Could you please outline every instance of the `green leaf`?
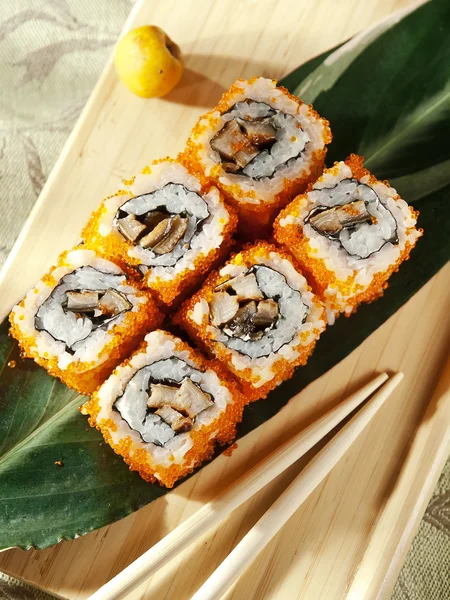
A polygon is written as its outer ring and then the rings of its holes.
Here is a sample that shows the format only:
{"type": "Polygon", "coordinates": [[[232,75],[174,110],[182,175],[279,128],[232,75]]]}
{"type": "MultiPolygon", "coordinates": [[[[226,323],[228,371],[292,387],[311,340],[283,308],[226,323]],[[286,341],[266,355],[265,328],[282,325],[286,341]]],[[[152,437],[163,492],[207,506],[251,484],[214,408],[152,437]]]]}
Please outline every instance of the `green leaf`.
{"type": "MultiPolygon", "coordinates": [[[[333,51],[329,51],[300,67],[280,83],[314,104],[316,109],[330,120],[334,136],[328,162],[341,159],[353,152],[366,155],[368,167],[380,178],[389,177],[400,193],[420,211],[420,225],[426,232],[411,257],[392,278],[383,298],[370,305],[363,306],[349,319],[341,319],[324,333],[306,367],[297,370],[293,378],[278,388],[267,401],[252,404],[246,410],[238,435],[244,435],[271,417],[297,392],[344,358],[385,321],[443,266],[450,256],[450,146],[447,141],[450,122],[450,35],[450,5],[447,0],[434,0],[412,12],[406,11],[357,36],[333,51]]],[[[103,441],[98,432],[90,428],[78,409],[83,400],[29,360],[20,359],[16,344],[8,335],[5,322],[0,329],[0,547],[46,547],[64,538],[70,539],[118,519],[167,492],[159,486],[146,483],[128,469],[103,441]],[[6,366],[16,360],[15,368],[6,366]]]]}
{"type": "MultiPolygon", "coordinates": [[[[450,46],[448,32],[450,17],[450,3],[445,0],[434,0],[409,13],[398,23],[395,15],[380,25],[359,35],[339,48],[304,78],[292,82],[296,93],[307,102],[312,102],[318,112],[330,120],[334,137],[328,157],[328,161],[340,160],[351,152],[364,155],[367,167],[381,179],[402,177],[424,172],[415,179],[421,194],[427,194],[426,170],[450,159],[450,146],[447,141],[450,124],[450,46]]],[[[450,181],[450,172],[447,168],[448,177],[443,185],[450,181]]]]}
{"type": "Polygon", "coordinates": [[[297,87],[299,82],[307,80],[308,76],[316,70],[333,52],[345,44],[341,44],[331,49],[326,51],[310,60],[299,67],[285,77],[278,83],[281,85],[292,91],[297,87]]]}
{"type": "Polygon", "coordinates": [[[99,432],[89,426],[87,420],[78,410],[85,398],[70,390],[29,359],[21,359],[16,342],[8,336],[8,325],[5,321],[0,327],[0,439],[3,444],[0,454],[0,547],[4,548],[12,546],[44,548],[63,539],[70,539],[112,522],[139,508],[165,492],[162,487],[149,485],[128,469],[119,456],[115,455],[104,441],[99,432]]]}

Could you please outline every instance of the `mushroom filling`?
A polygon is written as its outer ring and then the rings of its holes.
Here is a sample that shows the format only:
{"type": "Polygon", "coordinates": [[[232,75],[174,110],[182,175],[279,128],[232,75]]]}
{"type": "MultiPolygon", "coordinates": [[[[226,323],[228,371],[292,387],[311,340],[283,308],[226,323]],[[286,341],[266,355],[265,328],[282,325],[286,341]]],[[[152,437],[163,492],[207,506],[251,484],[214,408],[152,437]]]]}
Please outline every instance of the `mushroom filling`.
{"type": "Polygon", "coordinates": [[[75,270],[63,277],[47,299],[43,303],[35,315],[35,330],[48,332],[54,339],[64,343],[67,351],[73,353],[82,346],[85,340],[98,329],[106,329],[121,315],[131,309],[132,305],[124,294],[116,289],[122,285],[126,285],[126,275],[119,275],[102,272],[90,266],[86,266],[75,270]]]}
{"type": "Polygon", "coordinates": [[[182,360],[172,357],[147,365],[136,372],[126,385],[123,394],[113,403],[113,409],[119,412],[121,416],[133,430],[137,431],[144,442],[163,446],[178,434],[189,431],[193,426],[199,415],[214,405],[213,396],[201,387],[202,373],[182,360]]]}
{"type": "Polygon", "coordinates": [[[309,308],[303,301],[300,292],[289,285],[284,275],[270,267],[262,265],[256,265],[237,277],[233,277],[215,287],[209,307],[211,325],[215,327],[220,333],[217,339],[228,347],[237,351],[255,358],[266,356],[273,352],[277,352],[282,346],[292,341],[307,317],[309,308]]]}
{"type": "Polygon", "coordinates": [[[224,116],[226,123],[211,140],[210,144],[212,149],[219,154],[223,169],[227,172],[246,176],[256,179],[274,176],[279,168],[300,156],[310,140],[309,136],[302,128],[300,121],[295,117],[275,109],[263,102],[247,99],[234,105],[224,116]]]}
{"type": "Polygon", "coordinates": [[[339,243],[348,254],[363,259],[378,251],[387,243],[398,243],[396,220],[388,209],[381,201],[373,188],[360,182],[355,178],[343,180],[331,188],[314,189],[309,195],[317,206],[310,212],[305,220],[319,234],[339,243]]]}
{"type": "Polygon", "coordinates": [[[153,192],[135,197],[124,203],[116,213],[113,223],[114,228],[130,243],[139,251],[138,256],[144,265],[151,266],[173,266],[189,247],[193,238],[209,215],[208,205],[200,195],[180,184],[168,183],[162,188],[153,192]]]}

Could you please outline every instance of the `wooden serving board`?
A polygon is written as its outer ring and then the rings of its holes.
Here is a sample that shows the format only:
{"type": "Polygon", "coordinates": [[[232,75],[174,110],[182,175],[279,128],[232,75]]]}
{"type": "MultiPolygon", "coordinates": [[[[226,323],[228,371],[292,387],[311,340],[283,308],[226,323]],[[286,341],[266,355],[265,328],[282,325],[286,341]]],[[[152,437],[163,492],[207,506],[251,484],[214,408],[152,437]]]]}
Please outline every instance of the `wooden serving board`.
{"type": "MultiPolygon", "coordinates": [[[[240,441],[231,458],[223,455],[175,490],[119,522],[78,539],[41,551],[9,550],[0,555],[0,568],[68,598],[85,598],[280,443],[381,370],[404,370],[406,379],[349,452],[226,596],[235,600],[354,599],[388,598],[403,560],[447,456],[449,445],[450,405],[440,397],[449,384],[450,366],[444,367],[450,335],[449,290],[449,267],[443,270],[346,359],[299,394],[275,417],[240,441]],[[440,378],[439,392],[433,394],[440,378]]],[[[73,132],[6,265],[0,285],[3,310],[12,305],[52,263],[59,252],[77,242],[81,227],[102,198],[116,190],[122,178],[138,172],[154,158],[178,152],[199,113],[215,104],[221,92],[236,78],[260,75],[280,78],[309,58],[337,44],[396,9],[413,4],[406,0],[315,0],[236,0],[224,2],[167,0],[138,2],[127,24],[128,29],[147,22],[159,25],[181,46],[186,58],[186,73],[180,85],[164,100],[143,100],[132,96],[116,79],[112,63],[108,65],[73,132]]],[[[187,600],[300,470],[307,456],[229,517],[226,522],[172,562],[129,598],[187,600]]]]}

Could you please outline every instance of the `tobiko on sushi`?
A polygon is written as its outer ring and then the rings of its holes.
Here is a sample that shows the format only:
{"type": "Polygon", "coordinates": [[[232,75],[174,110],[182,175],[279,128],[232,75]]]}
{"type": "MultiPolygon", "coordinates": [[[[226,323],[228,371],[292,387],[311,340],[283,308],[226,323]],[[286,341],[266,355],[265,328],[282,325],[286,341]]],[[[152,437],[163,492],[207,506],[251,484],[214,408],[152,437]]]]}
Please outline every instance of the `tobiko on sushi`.
{"type": "Polygon", "coordinates": [[[210,276],[202,288],[184,304],[175,319],[193,338],[201,347],[224,363],[240,379],[248,399],[261,398],[280,383],[292,375],[294,367],[305,364],[326,324],[324,307],[311,290],[302,274],[296,269],[290,256],[266,242],[260,242],[237,254],[221,269],[210,276]]]}
{"type": "Polygon", "coordinates": [[[326,170],[322,169],[331,134],[328,122],[272,80],[256,77],[248,81],[237,80],[212,111],[200,118],[179,158],[153,161],[140,175],[124,183],[125,188],[100,203],[83,231],[83,245],[61,255],[58,263],[10,313],[11,331],[25,354],[78,391],[92,396],[81,409],[110,445],[143,478],[169,487],[213,455],[215,444],[232,442],[246,403],[266,397],[269,392],[292,375],[295,368],[306,363],[324,329],[341,313],[352,314],[361,302],[370,302],[381,295],[391,274],[406,260],[423,231],[416,228],[417,214],[386,182],[382,182],[363,167],[363,158],[354,155],[326,170]],[[179,325],[209,358],[174,335],[159,329],[165,315],[168,326],[179,325]],[[254,243],[242,246],[244,238],[254,243]],[[237,252],[228,257],[234,244],[237,252]]]}
{"type": "Polygon", "coordinates": [[[83,407],[82,412],[90,415],[90,423],[99,429],[113,449],[122,456],[132,470],[137,470],[142,477],[149,481],[157,480],[171,488],[177,479],[189,473],[203,461],[212,455],[216,443],[226,444],[234,438],[237,424],[242,418],[244,400],[231,377],[223,374],[219,365],[207,361],[180,339],[162,330],[157,330],[147,335],[140,349],[118,368],[83,407]]]}
{"type": "Polygon", "coordinates": [[[92,393],[118,364],[135,348],[148,330],[155,328],[161,323],[162,317],[148,291],[143,290],[132,275],[116,264],[97,255],[94,251],[80,247],[62,254],[56,266],[50,270],[12,311],[10,317],[12,334],[18,341],[24,353],[46,368],[50,374],[57,376],[69,386],[84,394],[92,393]]]}
{"type": "Polygon", "coordinates": [[[137,266],[143,275],[146,286],[152,290],[160,302],[169,305],[200,282],[201,277],[226,255],[232,243],[237,220],[233,210],[225,205],[218,189],[199,176],[194,174],[176,160],[164,159],[153,163],[144,169],[143,173],[132,180],[126,189],[105,200],[91,218],[83,233],[86,245],[93,248],[109,258],[119,260],[131,266],[137,266]]]}
{"type": "Polygon", "coordinates": [[[307,193],[299,196],[279,214],[274,227],[276,241],[286,247],[298,261],[315,291],[326,304],[331,319],[339,312],[352,313],[361,302],[370,302],[382,294],[385,283],[390,276],[409,255],[422,231],[416,228],[417,214],[397,193],[388,183],[379,181],[363,167],[363,158],[352,154],[346,161],[342,161],[327,169],[307,193]]]}
{"type": "Polygon", "coordinates": [[[331,134],[328,122],[320,117],[311,107],[303,103],[284,88],[276,87],[276,81],[256,76],[248,81],[238,80],[223,96],[216,108],[200,118],[188,141],[184,156],[188,164],[201,171],[220,188],[229,202],[237,209],[240,219],[240,231],[249,237],[267,234],[274,218],[281,208],[296,194],[304,190],[309,182],[316,180],[322,169],[327,146],[331,141],[331,134]]]}

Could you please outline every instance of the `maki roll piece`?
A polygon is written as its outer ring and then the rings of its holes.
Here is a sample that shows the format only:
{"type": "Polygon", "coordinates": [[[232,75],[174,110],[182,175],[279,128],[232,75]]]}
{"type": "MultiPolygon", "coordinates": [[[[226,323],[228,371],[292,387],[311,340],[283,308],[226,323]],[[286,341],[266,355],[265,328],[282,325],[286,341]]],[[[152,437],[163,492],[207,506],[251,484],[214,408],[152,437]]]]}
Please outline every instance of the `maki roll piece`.
{"type": "Polygon", "coordinates": [[[409,206],[386,181],[379,181],[363,167],[363,158],[352,154],[347,160],[335,163],[333,167],[326,170],[308,192],[295,198],[280,214],[275,223],[275,239],[292,253],[306,274],[314,290],[324,302],[328,310],[328,319],[331,323],[337,313],[351,314],[361,302],[371,302],[382,294],[390,276],[409,255],[417,240],[423,234],[416,227],[418,213],[409,206]]]}
{"type": "Polygon", "coordinates": [[[90,415],[90,425],[100,430],[108,444],[122,457],[132,470],[138,471],[142,478],[148,481],[157,481],[169,488],[180,478],[191,472],[204,461],[212,456],[216,442],[223,444],[231,442],[236,433],[236,425],[242,418],[244,399],[229,374],[223,374],[220,366],[207,361],[178,338],[162,330],[157,330],[148,334],[139,350],[117,368],[109,378],[82,408],[82,413],[90,415]]]}
{"type": "Polygon", "coordinates": [[[253,400],[265,397],[270,390],[292,375],[294,367],[305,364],[326,324],[324,307],[311,291],[304,277],[295,267],[289,256],[266,242],[259,242],[237,254],[217,272],[211,274],[201,289],[182,306],[175,319],[201,347],[221,361],[238,377],[247,398],[253,400]]]}
{"type": "Polygon", "coordinates": [[[303,103],[284,88],[276,86],[276,81],[256,76],[248,81],[238,79],[223,96],[216,108],[200,118],[188,141],[183,160],[202,172],[224,192],[227,201],[238,209],[241,233],[250,239],[267,234],[277,213],[298,193],[304,191],[308,183],[315,180],[321,173],[326,152],[326,145],[331,142],[331,134],[328,122],[320,117],[311,107],[303,103]]]}
{"type": "Polygon", "coordinates": [[[90,394],[106,379],[116,365],[132,352],[148,331],[161,325],[162,317],[149,293],[140,289],[137,282],[121,267],[96,255],[94,251],[80,247],[62,254],[56,266],[49,271],[10,313],[11,333],[18,341],[24,354],[46,368],[50,374],[58,377],[67,385],[83,394],[90,394]]]}
{"type": "Polygon", "coordinates": [[[130,266],[137,267],[143,276],[145,285],[152,290],[160,303],[170,305],[194,288],[208,272],[226,256],[233,242],[232,237],[238,221],[234,211],[225,205],[218,189],[209,185],[204,178],[192,174],[185,166],[169,158],[152,163],[142,174],[127,182],[126,189],[105,200],[98,210],[94,212],[83,233],[85,244],[109,259],[121,261],[130,266]]]}

